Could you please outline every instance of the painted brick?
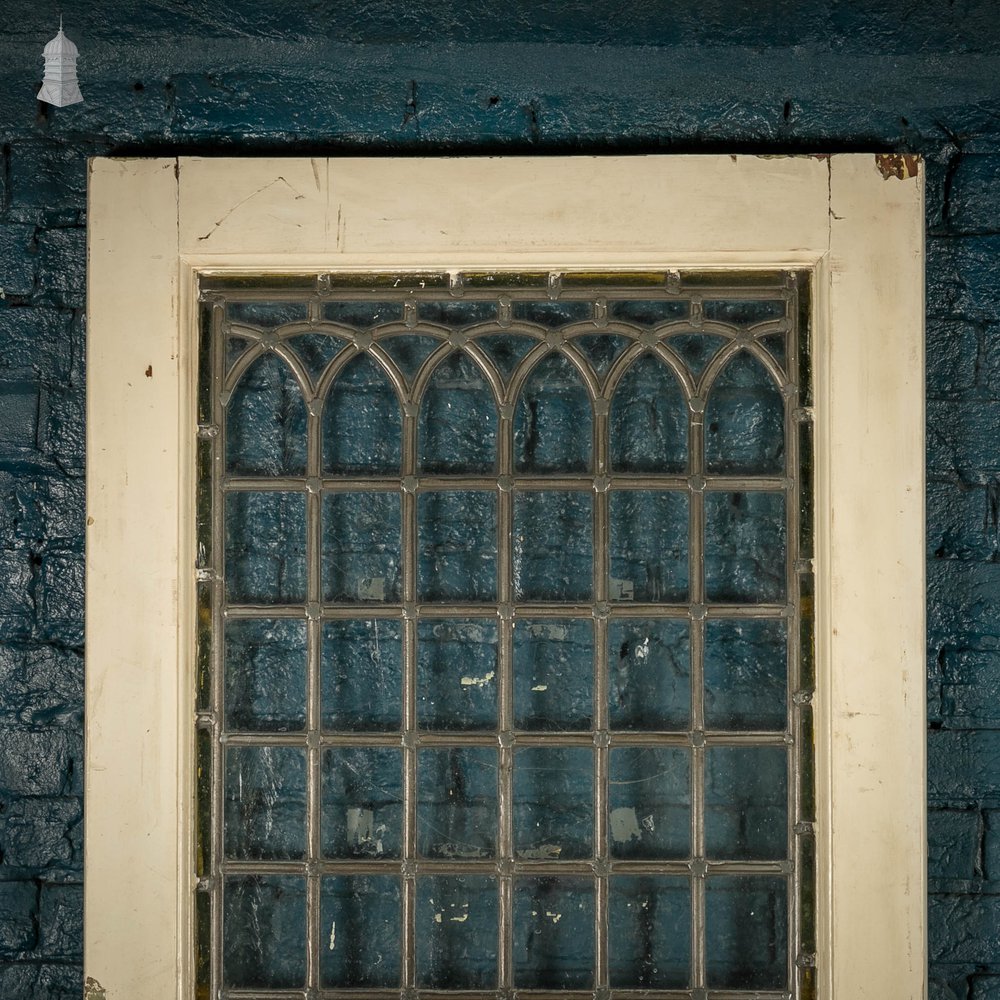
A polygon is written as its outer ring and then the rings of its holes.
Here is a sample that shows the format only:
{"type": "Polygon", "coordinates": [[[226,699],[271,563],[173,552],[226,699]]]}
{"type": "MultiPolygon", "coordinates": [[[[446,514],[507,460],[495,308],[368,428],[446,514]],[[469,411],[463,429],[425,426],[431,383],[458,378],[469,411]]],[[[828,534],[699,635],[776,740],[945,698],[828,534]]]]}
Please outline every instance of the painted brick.
{"type": "Polygon", "coordinates": [[[82,800],[70,798],[22,798],[12,801],[0,815],[0,873],[21,870],[36,875],[58,871],[76,872],[80,870],[82,841],[82,800]]]}
{"type": "Polygon", "coordinates": [[[0,580],[4,580],[4,586],[0,590],[0,641],[29,637],[33,629],[34,606],[31,594],[33,575],[30,553],[25,550],[12,551],[0,549],[0,580]]]}
{"type": "Polygon", "coordinates": [[[33,226],[27,225],[5,224],[0,227],[0,290],[5,298],[30,295],[34,288],[36,263],[35,252],[35,231],[33,226]]]}
{"type": "Polygon", "coordinates": [[[942,708],[941,713],[946,725],[955,728],[1000,728],[1000,650],[990,649],[946,648],[943,652],[941,686],[942,708]]]}
{"type": "Polygon", "coordinates": [[[928,733],[928,789],[930,802],[970,802],[977,801],[1000,802],[1000,731],[986,730],[957,731],[939,730],[928,733]]]}
{"type": "Polygon", "coordinates": [[[979,645],[984,638],[996,639],[1000,636],[1000,618],[997,607],[997,595],[1000,591],[1000,563],[965,562],[952,559],[931,561],[927,567],[928,600],[927,611],[928,640],[933,648],[949,645],[963,647],[974,639],[979,645]]]}
{"type": "Polygon", "coordinates": [[[957,559],[971,561],[989,561],[1000,551],[1000,477],[990,476],[986,482],[968,482],[956,477],[945,481],[932,481],[927,483],[927,554],[934,559],[957,559]]]}
{"type": "Polygon", "coordinates": [[[0,690],[4,691],[0,704],[0,726],[15,728],[36,728],[53,725],[79,731],[82,719],[83,681],[83,658],[81,652],[50,646],[18,647],[0,645],[0,690]]]}
{"type": "Polygon", "coordinates": [[[0,300],[0,342],[3,346],[0,352],[0,381],[32,380],[43,378],[61,383],[70,377],[72,363],[72,347],[70,331],[72,312],[26,307],[9,307],[5,301],[0,300]]]}
{"type": "Polygon", "coordinates": [[[931,809],[928,813],[928,838],[929,844],[928,873],[931,878],[960,879],[972,880],[979,875],[982,816],[978,810],[943,810],[931,809]]]}
{"type": "Polygon", "coordinates": [[[1000,231],[1000,157],[979,155],[961,157],[953,174],[948,221],[952,230],[963,233],[987,233],[1000,231]]]}
{"type": "Polygon", "coordinates": [[[83,888],[81,884],[43,885],[40,894],[40,928],[38,950],[46,959],[77,961],[82,960],[83,924],[83,888]]]}
{"type": "Polygon", "coordinates": [[[0,958],[9,959],[21,952],[33,949],[36,945],[38,937],[37,918],[37,905],[38,891],[35,883],[28,881],[0,882],[0,958]]]}
{"type": "Polygon", "coordinates": [[[79,1000],[83,991],[83,972],[78,966],[32,961],[15,964],[0,965],[0,995],[9,1000],[79,1000]]]}
{"type": "Polygon", "coordinates": [[[970,974],[975,969],[964,967],[956,967],[948,965],[938,964],[928,983],[928,1000],[969,1000],[970,974]]]}
{"type": "Polygon", "coordinates": [[[81,387],[67,386],[49,390],[44,395],[45,408],[39,417],[40,448],[57,463],[59,468],[69,475],[83,475],[85,444],[85,398],[81,387]]]}
{"type": "Polygon", "coordinates": [[[86,159],[79,148],[53,139],[18,139],[10,144],[7,215],[13,220],[37,223],[50,223],[56,220],[66,223],[76,222],[86,199],[86,159]]]}
{"type": "Polygon", "coordinates": [[[58,228],[43,230],[38,240],[38,292],[48,300],[60,305],[83,306],[85,289],[86,235],[84,228],[58,228]]]}
{"type": "Polygon", "coordinates": [[[962,896],[931,896],[929,908],[930,917],[928,950],[931,962],[970,962],[980,964],[986,972],[993,966],[1000,972],[1000,957],[997,953],[995,943],[1000,937],[1000,896],[994,895],[962,896]]]}
{"type": "Polygon", "coordinates": [[[935,477],[958,475],[969,482],[982,481],[986,475],[1000,472],[1000,449],[996,448],[995,431],[1000,425],[1000,401],[982,400],[943,401],[928,399],[927,404],[927,462],[928,474],[935,477]]]}
{"type": "Polygon", "coordinates": [[[36,450],[38,433],[38,422],[41,392],[39,386],[25,382],[0,382],[0,410],[4,416],[0,423],[0,461],[7,455],[19,455],[36,450]]]}
{"type": "Polygon", "coordinates": [[[929,398],[953,397],[982,390],[979,379],[981,340],[985,340],[985,324],[968,321],[934,318],[927,322],[927,334],[926,385],[929,398]]]}
{"type": "Polygon", "coordinates": [[[12,727],[2,727],[0,731],[0,795],[17,796],[53,796],[82,794],[82,733],[51,728],[41,730],[28,730],[12,727]]]}
{"type": "Polygon", "coordinates": [[[83,646],[84,585],[84,563],[82,555],[47,555],[43,561],[36,596],[38,615],[39,636],[44,640],[71,647],[83,646]]]}
{"type": "Polygon", "coordinates": [[[929,237],[927,241],[927,298],[929,315],[955,318],[1000,320],[1000,276],[995,265],[1000,248],[1000,236],[975,236],[964,238],[929,237]]]}
{"type": "Polygon", "coordinates": [[[970,1000],[1000,1000],[1000,976],[977,976],[972,981],[971,988],[970,1000]]]}

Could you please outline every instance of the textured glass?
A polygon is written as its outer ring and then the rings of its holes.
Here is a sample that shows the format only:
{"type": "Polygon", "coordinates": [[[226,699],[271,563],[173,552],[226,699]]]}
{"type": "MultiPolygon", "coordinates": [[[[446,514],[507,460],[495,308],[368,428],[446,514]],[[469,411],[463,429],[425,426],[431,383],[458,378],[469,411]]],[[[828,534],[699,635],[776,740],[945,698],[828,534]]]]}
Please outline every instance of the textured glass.
{"type": "Polygon", "coordinates": [[[758,730],[785,730],[787,714],[787,624],[784,620],[738,619],[707,621],[705,627],[704,679],[705,686],[704,703],[706,726],[711,729],[758,730]]]}
{"type": "Polygon", "coordinates": [[[442,345],[442,339],[424,335],[408,335],[404,334],[379,338],[378,347],[387,354],[408,380],[412,380],[431,353],[442,345]]]}
{"type": "Polygon", "coordinates": [[[592,853],[593,819],[593,751],[585,747],[522,747],[514,752],[514,793],[513,806],[515,854],[522,859],[569,859],[587,857],[592,853]]]}
{"type": "Polygon", "coordinates": [[[590,620],[517,620],[514,624],[513,656],[514,660],[514,704],[515,726],[520,729],[539,731],[552,730],[590,730],[593,710],[593,625],[590,620]]]}
{"type": "Polygon", "coordinates": [[[784,318],[786,311],[786,302],[782,299],[742,299],[706,300],[703,304],[703,314],[705,319],[738,326],[750,326],[784,318]]]}
{"type": "Polygon", "coordinates": [[[324,315],[330,321],[364,330],[378,325],[401,321],[403,310],[401,301],[348,300],[344,301],[327,302],[324,307],[324,315]]]}
{"type": "Polygon", "coordinates": [[[773,860],[787,857],[787,749],[783,747],[708,747],[706,752],[705,823],[706,852],[709,858],[740,860],[773,860]]]}
{"type": "Polygon", "coordinates": [[[495,855],[497,838],[497,798],[498,762],[496,749],[481,747],[423,748],[418,755],[418,852],[422,857],[459,859],[466,858],[483,858],[495,855]]]}
{"type": "Polygon", "coordinates": [[[657,326],[663,323],[683,319],[689,314],[688,302],[663,299],[638,300],[617,300],[608,302],[608,312],[610,317],[616,320],[642,326],[657,326]]]}
{"type": "Polygon", "coordinates": [[[529,301],[516,303],[513,308],[513,315],[516,319],[548,327],[559,327],[567,324],[583,322],[593,317],[593,304],[587,301],[571,300],[564,301],[529,301]]]}
{"type": "Polygon", "coordinates": [[[524,601],[588,601],[592,596],[593,554],[592,495],[584,492],[532,491],[516,493],[514,502],[513,573],[516,599],[524,601]]]}
{"type": "Polygon", "coordinates": [[[488,472],[495,470],[498,415],[494,396],[481,370],[467,354],[455,351],[437,365],[423,396],[419,420],[419,469],[430,474],[488,472]]]}
{"type": "Polygon", "coordinates": [[[322,642],[322,726],[329,730],[362,731],[399,730],[401,724],[402,706],[402,640],[400,623],[395,619],[368,619],[331,621],[324,624],[322,642]]]}
{"type": "Polygon", "coordinates": [[[243,860],[301,859],[305,852],[306,818],[306,762],[304,750],[298,748],[266,746],[228,747],[225,757],[225,850],[228,857],[243,860]]]}
{"type": "Polygon", "coordinates": [[[288,365],[274,353],[266,353],[251,364],[235,387],[227,410],[226,457],[227,472],[233,475],[252,476],[301,475],[305,472],[307,447],[306,408],[298,382],[288,365]]]}
{"type": "Polygon", "coordinates": [[[294,350],[310,377],[316,382],[329,364],[349,343],[345,339],[324,333],[305,333],[290,338],[284,343],[294,350]]]}
{"type": "Polygon", "coordinates": [[[515,880],[513,907],[513,941],[514,985],[519,988],[560,990],[592,988],[594,980],[594,885],[592,879],[542,877],[515,880]]]}
{"type": "Polygon", "coordinates": [[[417,668],[417,709],[420,728],[444,730],[494,729],[497,723],[498,632],[496,622],[488,619],[453,620],[425,620],[418,623],[417,668]]]}
{"type": "Polygon", "coordinates": [[[706,881],[706,936],[711,945],[707,950],[707,980],[710,988],[783,990],[787,983],[788,928],[787,923],[787,885],[785,879],[771,876],[710,876],[706,881]]]}
{"type": "Polygon", "coordinates": [[[270,732],[302,731],[306,723],[306,678],[307,660],[305,623],[301,621],[266,619],[235,619],[225,623],[225,703],[227,728],[231,730],[270,732]]]}
{"type": "Polygon", "coordinates": [[[592,448],[591,405],[579,371],[561,354],[551,354],[540,362],[532,371],[519,396],[514,417],[514,462],[516,470],[532,473],[581,472],[590,469],[592,448]]]}
{"type": "Polygon", "coordinates": [[[225,878],[224,885],[223,946],[223,980],[227,987],[243,989],[275,989],[304,987],[306,972],[306,879],[289,876],[252,875],[225,878]]]}
{"type": "Polygon", "coordinates": [[[322,834],[323,856],[330,858],[369,858],[398,857],[401,849],[403,826],[402,756],[398,748],[378,747],[338,747],[325,749],[322,758],[322,834]]]}
{"type": "Polygon", "coordinates": [[[421,877],[417,879],[416,948],[416,979],[419,987],[440,989],[489,989],[497,986],[497,887],[495,878],[474,875],[421,877]]]}
{"type": "Polygon", "coordinates": [[[661,859],[684,858],[690,856],[690,750],[678,747],[624,747],[611,749],[609,769],[609,825],[612,857],[627,859],[661,859]]]}
{"type": "Polygon", "coordinates": [[[764,336],[759,338],[757,342],[767,350],[777,363],[781,369],[786,369],[788,357],[787,352],[787,338],[785,333],[778,333],[764,336]]]}
{"type": "Polygon", "coordinates": [[[323,409],[322,430],[323,471],[338,475],[361,474],[399,474],[401,459],[401,411],[396,393],[383,369],[368,357],[362,356],[349,362],[336,379],[323,409]]]}
{"type": "Polygon", "coordinates": [[[613,364],[632,342],[628,337],[603,332],[596,334],[586,334],[573,337],[571,341],[572,346],[582,354],[599,378],[604,379],[613,364]]]}
{"type": "Polygon", "coordinates": [[[242,355],[255,341],[239,336],[232,335],[226,338],[225,349],[225,363],[224,369],[227,374],[236,362],[242,355]]]}
{"type": "Polygon", "coordinates": [[[455,328],[465,328],[469,326],[495,321],[497,317],[497,308],[494,300],[440,300],[420,302],[418,312],[420,321],[424,323],[433,323],[455,328]]]}
{"type": "Polygon", "coordinates": [[[690,983],[691,929],[691,895],[688,878],[644,875],[611,877],[609,889],[609,972],[611,987],[660,990],[686,988],[690,983]]]}
{"type": "Polygon", "coordinates": [[[321,892],[321,935],[320,972],[321,986],[332,988],[387,988],[399,986],[401,973],[402,903],[399,877],[355,875],[323,878],[321,892]]]}
{"type": "Polygon", "coordinates": [[[537,346],[537,339],[524,335],[502,334],[494,334],[475,338],[475,345],[482,350],[504,378],[508,378],[530,350],[537,346]]]}
{"type": "Polygon", "coordinates": [[[418,586],[421,599],[428,601],[485,601],[496,600],[497,539],[496,534],[496,494],[484,491],[437,491],[418,495],[418,586]]]}
{"type": "Polygon", "coordinates": [[[308,319],[307,305],[301,301],[231,301],[227,303],[226,311],[228,319],[232,322],[263,328],[268,328],[294,322],[302,322],[308,319]]]}
{"type": "Polygon", "coordinates": [[[717,335],[685,333],[678,333],[670,336],[665,342],[667,346],[681,358],[691,373],[696,378],[700,378],[706,367],[722,347],[728,343],[727,339],[717,335]]]}
{"type": "Polygon", "coordinates": [[[610,451],[612,468],[617,471],[632,473],[677,473],[685,471],[688,465],[688,407],[676,377],[662,360],[650,354],[643,354],[635,361],[617,385],[611,404],[610,419],[610,451]]]}
{"type": "Polygon", "coordinates": [[[610,595],[613,600],[629,600],[659,602],[686,601],[688,596],[688,498],[685,492],[613,491],[610,497],[610,595]]]}
{"type": "Polygon", "coordinates": [[[328,601],[349,603],[395,601],[399,598],[401,563],[401,528],[400,497],[399,493],[367,492],[363,493],[332,493],[323,498],[322,552],[324,597],[328,601]]]}
{"type": "Polygon", "coordinates": [[[226,540],[225,567],[226,591],[229,600],[238,603],[283,604],[303,601],[305,597],[306,573],[305,546],[305,494],[284,492],[233,492],[226,495],[225,506],[226,540]]]}
{"type": "Polygon", "coordinates": [[[675,730],[688,728],[690,714],[690,646],[688,622],[670,619],[613,619],[608,626],[608,673],[609,718],[612,728],[627,730],[675,730]]]}
{"type": "Polygon", "coordinates": [[[746,351],[740,351],[728,362],[711,386],[705,411],[705,456],[706,470],[713,473],[732,474],[777,474],[784,470],[784,402],[777,385],[759,360],[746,351]]]}
{"type": "Polygon", "coordinates": [[[786,515],[784,494],[778,493],[748,492],[710,492],[705,495],[705,590],[708,601],[746,603],[783,601],[786,593],[786,515]]]}

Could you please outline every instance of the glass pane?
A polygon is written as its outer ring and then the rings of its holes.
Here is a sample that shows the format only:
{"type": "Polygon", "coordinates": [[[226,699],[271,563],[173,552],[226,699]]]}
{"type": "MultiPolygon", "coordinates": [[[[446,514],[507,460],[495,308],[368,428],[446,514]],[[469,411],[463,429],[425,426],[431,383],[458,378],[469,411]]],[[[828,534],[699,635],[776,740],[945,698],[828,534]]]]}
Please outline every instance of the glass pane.
{"type": "Polygon", "coordinates": [[[424,493],[418,496],[418,531],[419,541],[418,586],[421,599],[428,601],[491,601],[496,599],[496,493],[483,491],[441,491],[424,493]]]}
{"type": "Polygon", "coordinates": [[[609,970],[611,987],[653,989],[683,989],[690,985],[691,927],[691,894],[688,878],[644,875],[611,877],[609,888],[609,970]]]}
{"type": "Polygon", "coordinates": [[[739,351],[727,364],[711,386],[705,412],[705,462],[707,472],[725,474],[780,474],[784,469],[784,400],[774,381],[759,360],[746,351],[739,351]]]}
{"type": "Polygon", "coordinates": [[[611,749],[609,767],[609,825],[612,856],[617,858],[648,859],[687,858],[690,854],[690,751],[679,747],[626,747],[611,749]]]}
{"type": "Polygon", "coordinates": [[[722,300],[706,300],[703,304],[703,314],[705,319],[738,326],[750,326],[765,322],[784,318],[786,311],[786,302],[782,299],[749,299],[745,300],[726,299],[722,300]]]}
{"type": "Polygon", "coordinates": [[[707,949],[707,981],[710,988],[785,990],[787,977],[787,886],[784,878],[769,876],[710,876],[706,883],[706,935],[712,946],[707,949]]]}
{"type": "Polygon", "coordinates": [[[227,729],[265,732],[302,731],[306,723],[306,679],[307,657],[305,623],[301,621],[266,619],[236,619],[225,622],[225,723],[227,729]]]}
{"type": "Polygon", "coordinates": [[[462,620],[425,620],[418,623],[417,678],[417,710],[420,727],[427,729],[452,730],[494,729],[497,724],[497,691],[498,639],[496,622],[484,619],[462,620]]]}
{"type": "Polygon", "coordinates": [[[227,318],[234,323],[244,324],[262,328],[270,328],[293,322],[305,322],[309,316],[306,303],[302,301],[231,301],[227,303],[226,312],[227,318]]]}
{"type": "Polygon", "coordinates": [[[496,442],[498,415],[493,393],[482,372],[467,354],[456,351],[439,363],[426,389],[421,403],[419,421],[419,467],[423,472],[432,474],[494,472],[496,464],[496,442]]]}
{"type": "Polygon", "coordinates": [[[572,338],[571,343],[586,359],[600,379],[604,378],[617,358],[632,342],[628,337],[608,333],[577,336],[572,338]]]}
{"type": "Polygon", "coordinates": [[[325,749],[322,759],[322,847],[324,858],[379,858],[400,856],[403,827],[402,753],[399,749],[382,747],[340,747],[325,749]]]}
{"type": "Polygon", "coordinates": [[[349,343],[347,340],[324,333],[306,333],[289,338],[285,343],[294,350],[308,373],[315,383],[320,377],[327,366],[349,343]]]}
{"type": "Polygon", "coordinates": [[[481,876],[466,875],[417,878],[416,949],[416,980],[419,987],[442,989],[491,989],[497,986],[497,888],[495,878],[481,876]]]}
{"type": "Polygon", "coordinates": [[[227,748],[225,758],[225,850],[227,857],[243,860],[297,859],[304,856],[306,839],[306,760],[304,750],[295,747],[241,746],[227,748]]]}
{"type": "Polygon", "coordinates": [[[441,346],[442,340],[431,336],[409,335],[395,335],[378,339],[378,345],[393,361],[408,380],[412,380],[420,367],[435,349],[441,346]]]}
{"type": "Polygon", "coordinates": [[[226,420],[226,469],[229,474],[243,476],[266,475],[301,475],[305,473],[307,447],[306,408],[299,384],[288,365],[273,353],[266,353],[253,363],[237,383],[227,409],[226,420]]]}
{"type": "Polygon", "coordinates": [[[336,475],[363,474],[399,474],[401,458],[401,412],[395,390],[382,369],[367,356],[363,355],[347,364],[334,383],[323,412],[322,439],[323,470],[336,475]]]}
{"type": "Polygon", "coordinates": [[[705,496],[705,590],[708,601],[742,603],[777,602],[785,600],[786,538],[785,499],[783,493],[749,492],[708,492],[705,496]]]}
{"type": "Polygon", "coordinates": [[[592,722],[593,702],[593,623],[585,620],[517,620],[514,624],[513,648],[514,668],[514,711],[516,728],[529,730],[590,730],[592,722]]]}
{"type": "Polygon", "coordinates": [[[402,925],[400,879],[393,877],[356,875],[323,878],[321,892],[321,933],[320,968],[321,986],[332,988],[392,988],[400,985],[402,925]]]}
{"type": "Polygon", "coordinates": [[[418,783],[418,852],[422,857],[455,859],[488,857],[495,854],[497,833],[498,771],[497,751],[492,748],[476,747],[422,749],[419,754],[418,783]]]}
{"type": "Polygon", "coordinates": [[[610,594],[612,599],[657,602],[685,602],[688,597],[688,499],[686,493],[651,491],[613,491],[610,497],[610,594]]]}
{"type": "Polygon", "coordinates": [[[304,987],[306,976],[306,884],[304,878],[268,875],[231,877],[224,879],[223,936],[223,979],[226,987],[242,989],[275,989],[304,987]]]}
{"type": "Polygon", "coordinates": [[[687,621],[667,619],[612,619],[608,625],[609,717],[612,728],[630,730],[675,730],[688,728],[690,715],[690,651],[689,628],[687,621]]]}
{"type": "Polygon", "coordinates": [[[474,342],[489,358],[497,368],[501,375],[508,379],[516,367],[533,347],[537,346],[538,341],[531,337],[525,335],[509,334],[495,334],[477,337],[474,342]]]}
{"type": "Polygon", "coordinates": [[[328,302],[324,306],[324,315],[328,320],[348,326],[356,327],[363,330],[378,325],[402,321],[403,304],[402,300],[390,301],[355,300],[328,302]]]}
{"type": "Polygon", "coordinates": [[[675,352],[685,363],[688,369],[695,378],[699,378],[708,364],[721,348],[729,342],[726,338],[717,335],[685,333],[671,335],[666,341],[667,346],[675,352]]]}
{"type": "Polygon", "coordinates": [[[610,452],[612,468],[617,471],[632,473],[682,473],[688,468],[688,406],[676,377],[660,359],[645,353],[637,359],[619,382],[612,398],[610,414],[610,452]]]}
{"type": "Polygon", "coordinates": [[[518,988],[561,990],[592,988],[594,981],[594,884],[592,879],[541,877],[515,880],[513,911],[513,940],[514,984],[518,988]]]}
{"type": "Polygon", "coordinates": [[[568,324],[591,320],[593,316],[593,303],[581,300],[564,300],[560,301],[516,301],[512,307],[512,315],[516,319],[544,326],[556,328],[568,324]]]}
{"type": "Polygon", "coordinates": [[[663,323],[687,318],[689,310],[688,302],[663,299],[648,299],[646,300],[615,300],[608,303],[609,316],[615,320],[643,326],[657,326],[663,323]]]}
{"type": "Polygon", "coordinates": [[[531,473],[564,472],[582,472],[590,469],[592,446],[592,415],[590,401],[579,374],[572,364],[561,354],[550,354],[535,367],[521,391],[516,408],[514,424],[514,462],[516,470],[531,473]]]}
{"type": "Polygon", "coordinates": [[[324,624],[322,644],[322,724],[325,729],[354,731],[398,730],[401,724],[402,704],[402,647],[400,622],[390,619],[330,621],[324,624]]]}
{"type": "Polygon", "coordinates": [[[710,858],[737,860],[775,860],[787,857],[787,779],[788,753],[785,747],[709,747],[706,752],[705,829],[706,851],[710,858]]]}
{"type": "Polygon", "coordinates": [[[418,305],[418,320],[423,323],[433,323],[455,328],[461,328],[497,320],[497,308],[495,300],[460,300],[445,300],[421,301],[418,305]]]}
{"type": "Polygon", "coordinates": [[[225,498],[226,549],[225,576],[227,599],[234,603],[280,604],[300,602],[305,599],[306,577],[305,543],[305,494],[282,492],[231,492],[225,498]]]}
{"type": "Polygon", "coordinates": [[[592,596],[593,552],[592,497],[588,492],[531,491],[517,493],[514,498],[513,576],[516,599],[522,601],[588,601],[592,596]]]}
{"type": "Polygon", "coordinates": [[[323,498],[323,584],[325,600],[345,603],[394,601],[399,599],[401,564],[401,528],[400,497],[398,493],[330,493],[323,498]]]}
{"type": "Polygon", "coordinates": [[[594,763],[592,749],[577,747],[528,747],[514,750],[514,796],[513,813],[515,854],[522,859],[570,859],[592,856],[594,763]]]}
{"type": "Polygon", "coordinates": [[[750,730],[784,730],[786,726],[787,698],[787,623],[781,620],[748,619],[744,620],[709,620],[705,626],[705,716],[707,728],[750,730]]]}

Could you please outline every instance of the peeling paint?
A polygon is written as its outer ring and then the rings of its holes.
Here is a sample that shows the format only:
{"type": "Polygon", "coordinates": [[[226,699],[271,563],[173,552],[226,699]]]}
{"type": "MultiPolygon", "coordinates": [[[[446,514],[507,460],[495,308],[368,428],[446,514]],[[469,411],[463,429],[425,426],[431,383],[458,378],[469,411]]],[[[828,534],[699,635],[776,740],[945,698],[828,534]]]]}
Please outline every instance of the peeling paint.
{"type": "Polygon", "coordinates": [[[612,810],[610,814],[610,832],[613,841],[620,843],[635,839],[641,839],[641,830],[635,809],[631,807],[619,807],[612,810]]]}
{"type": "Polygon", "coordinates": [[[477,687],[482,688],[493,681],[495,675],[495,671],[491,671],[481,677],[474,677],[467,675],[463,675],[460,682],[462,686],[469,687],[477,687]]]}
{"type": "Polygon", "coordinates": [[[106,1000],[107,996],[106,990],[95,978],[87,976],[84,988],[84,1000],[106,1000]]]}
{"type": "Polygon", "coordinates": [[[552,844],[544,844],[534,848],[526,849],[518,852],[518,856],[525,860],[550,860],[557,859],[561,854],[562,849],[560,845],[552,844]]]}
{"type": "Polygon", "coordinates": [[[329,939],[329,950],[331,951],[335,950],[336,944],[336,923],[334,920],[331,925],[331,929],[329,939]]]}
{"type": "Polygon", "coordinates": [[[537,684],[530,689],[534,692],[545,692],[548,688],[548,684],[537,684]]]}
{"type": "Polygon", "coordinates": [[[920,156],[913,154],[891,153],[893,154],[875,154],[876,165],[885,180],[894,177],[901,180],[918,177],[920,166],[920,156]]]}

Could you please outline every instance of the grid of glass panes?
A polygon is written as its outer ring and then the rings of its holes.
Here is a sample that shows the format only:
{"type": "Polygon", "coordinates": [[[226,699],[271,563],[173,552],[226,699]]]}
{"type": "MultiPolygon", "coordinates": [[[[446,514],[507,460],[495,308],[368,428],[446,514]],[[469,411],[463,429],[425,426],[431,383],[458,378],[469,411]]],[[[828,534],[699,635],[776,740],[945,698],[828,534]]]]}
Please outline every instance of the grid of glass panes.
{"type": "Polygon", "coordinates": [[[352,274],[203,279],[200,409],[198,995],[212,998],[486,996],[769,998],[812,995],[814,938],[812,896],[810,412],[805,274],[558,273],[352,274]]]}

